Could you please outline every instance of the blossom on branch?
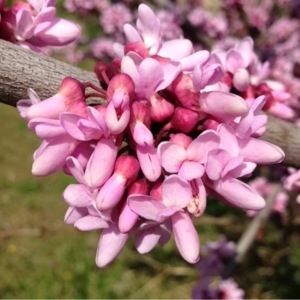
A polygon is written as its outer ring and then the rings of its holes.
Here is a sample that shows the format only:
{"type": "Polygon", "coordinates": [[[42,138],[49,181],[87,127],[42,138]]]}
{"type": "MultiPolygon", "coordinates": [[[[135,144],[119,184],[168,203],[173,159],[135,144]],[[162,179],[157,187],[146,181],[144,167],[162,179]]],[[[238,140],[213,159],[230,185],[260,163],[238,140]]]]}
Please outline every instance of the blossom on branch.
{"type": "MultiPolygon", "coordinates": [[[[94,68],[100,84],[83,83],[71,78],[64,79],[56,95],[42,101],[31,91],[28,100],[21,100],[18,106],[22,117],[29,121],[29,128],[44,141],[34,155],[33,174],[41,176],[50,174],[60,169],[75,178],[78,183],[68,185],[63,194],[63,199],[69,206],[65,218],[66,223],[72,224],[80,230],[102,230],[95,261],[99,267],[106,267],[120,253],[129,237],[134,237],[137,251],[144,254],[150,251],[158,244],[165,245],[173,235],[178,251],[187,262],[197,263],[200,253],[200,241],[192,218],[199,217],[205,212],[207,196],[214,196],[219,200],[242,209],[261,210],[266,203],[261,195],[242,180],[251,175],[257,166],[279,163],[284,159],[284,152],[278,147],[258,139],[264,133],[267,119],[260,114],[266,100],[264,96],[256,97],[255,93],[245,96],[242,92],[253,90],[249,66],[253,62],[252,43],[248,37],[222,58],[205,50],[196,51],[189,39],[161,40],[161,24],[153,11],[143,3],[138,7],[138,19],[135,27],[128,24],[124,25],[124,32],[128,40],[125,45],[115,44],[116,56],[112,63],[98,63],[94,68]],[[228,73],[237,78],[228,82],[228,73]],[[237,89],[238,93],[231,93],[232,85],[237,89]]],[[[45,2],[39,9],[48,8],[51,12],[50,2],[45,2]]]]}

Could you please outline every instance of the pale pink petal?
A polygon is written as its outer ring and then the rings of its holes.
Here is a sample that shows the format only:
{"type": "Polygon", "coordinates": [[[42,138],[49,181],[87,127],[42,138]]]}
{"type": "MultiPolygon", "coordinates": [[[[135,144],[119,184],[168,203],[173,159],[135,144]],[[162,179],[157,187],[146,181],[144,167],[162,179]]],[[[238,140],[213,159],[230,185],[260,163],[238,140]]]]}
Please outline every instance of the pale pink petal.
{"type": "Polygon", "coordinates": [[[82,184],[71,184],[67,186],[67,187],[64,191],[62,197],[67,204],[74,207],[85,207],[89,206],[92,202],[93,198],[91,197],[90,192],[86,186],[82,184]]]}
{"type": "Polygon", "coordinates": [[[89,216],[84,216],[84,217],[78,220],[74,223],[74,227],[82,231],[88,231],[106,228],[108,228],[108,223],[99,217],[95,216],[93,216],[87,215],[89,216]]]}
{"type": "Polygon", "coordinates": [[[262,165],[269,164],[280,163],[284,159],[285,155],[281,148],[275,145],[268,142],[253,138],[248,138],[250,139],[239,140],[240,151],[240,155],[244,157],[246,161],[253,162],[257,164],[264,164],[262,165]]]}
{"type": "Polygon", "coordinates": [[[201,178],[204,173],[205,170],[203,165],[198,162],[190,161],[185,161],[181,166],[179,171],[178,173],[179,177],[181,177],[189,181],[194,179],[201,178]]]}
{"type": "Polygon", "coordinates": [[[244,64],[243,63],[243,67],[248,67],[253,59],[253,41],[251,37],[246,37],[236,44],[235,47],[236,51],[242,56],[244,64]]]}
{"type": "Polygon", "coordinates": [[[140,254],[144,254],[149,252],[156,246],[159,241],[161,237],[162,231],[161,227],[158,225],[152,225],[151,227],[144,229],[142,229],[138,230],[135,236],[135,246],[137,250],[140,254]]]}
{"type": "Polygon", "coordinates": [[[28,124],[28,128],[33,131],[34,131],[36,135],[40,138],[44,139],[48,139],[53,138],[57,136],[62,135],[66,133],[64,129],[60,124],[59,120],[54,119],[42,118],[33,118],[35,119],[30,120],[28,124]]]}
{"type": "Polygon", "coordinates": [[[227,70],[233,74],[239,69],[239,68],[244,67],[244,62],[243,58],[240,53],[235,50],[232,49],[227,53],[226,58],[226,66],[227,70]]]}
{"type": "Polygon", "coordinates": [[[147,195],[130,195],[127,200],[128,201],[128,205],[132,211],[136,213],[138,215],[148,220],[156,221],[161,211],[165,210],[166,207],[165,207],[161,201],[147,195]]]}
{"type": "Polygon", "coordinates": [[[84,178],[84,172],[83,168],[79,162],[75,157],[71,156],[70,156],[66,158],[66,166],[68,170],[76,180],[80,183],[84,185],[86,185],[86,182],[84,178]]]}
{"type": "Polygon", "coordinates": [[[108,139],[101,139],[97,144],[96,148],[91,156],[86,168],[85,175],[85,179],[87,183],[90,187],[99,187],[105,183],[112,174],[115,162],[117,156],[118,148],[112,140],[108,139]]]}
{"type": "Polygon", "coordinates": [[[244,68],[240,68],[234,73],[233,80],[233,84],[236,89],[241,92],[242,92],[246,91],[250,84],[250,76],[249,72],[245,69],[244,68]]]}
{"type": "Polygon", "coordinates": [[[29,39],[31,38],[33,34],[34,28],[32,25],[33,21],[33,18],[30,12],[31,11],[29,11],[25,9],[20,9],[16,14],[16,25],[15,32],[17,39],[21,40],[20,41],[24,40],[29,39]]]}
{"type": "Polygon", "coordinates": [[[147,48],[149,48],[156,44],[159,40],[160,36],[160,22],[153,11],[148,6],[144,4],[140,4],[138,8],[138,13],[137,28],[140,32],[143,38],[145,44],[147,48]]]}
{"type": "Polygon", "coordinates": [[[137,155],[140,165],[142,171],[144,175],[148,180],[153,182],[157,180],[161,174],[161,165],[158,157],[156,148],[153,146],[141,146],[137,145],[136,150],[137,155]]]}
{"type": "Polygon", "coordinates": [[[195,90],[199,90],[204,89],[207,85],[211,85],[216,83],[221,80],[221,79],[224,75],[223,67],[219,64],[214,64],[204,65],[204,66],[199,64],[195,66],[193,73],[193,83],[195,90]]]}
{"type": "Polygon", "coordinates": [[[64,222],[67,224],[74,224],[76,221],[85,216],[89,213],[88,212],[86,208],[77,208],[69,207],[66,213],[64,218],[64,222]]]}
{"type": "Polygon", "coordinates": [[[97,139],[101,138],[102,134],[102,133],[95,123],[92,122],[78,115],[71,113],[62,113],[60,116],[60,121],[62,126],[66,131],[69,134],[74,138],[81,141],[89,141],[87,140],[97,139]]]}
{"type": "Polygon", "coordinates": [[[190,160],[197,161],[204,164],[206,163],[207,157],[208,152],[219,147],[220,139],[218,133],[212,130],[207,130],[202,133],[194,140],[191,143],[188,147],[187,152],[189,161],[190,160]]]}
{"type": "Polygon", "coordinates": [[[172,173],[177,173],[179,170],[182,164],[186,159],[187,161],[187,151],[181,146],[177,144],[170,142],[163,142],[159,144],[158,149],[158,153],[161,163],[162,166],[167,172],[172,173]]]}
{"type": "Polygon", "coordinates": [[[180,58],[180,63],[183,71],[193,71],[194,67],[199,64],[200,65],[204,64],[208,59],[210,54],[209,55],[209,51],[205,50],[201,50],[184,57],[181,60],[180,58]]]}
{"type": "Polygon", "coordinates": [[[96,257],[96,263],[98,267],[103,268],[105,267],[112,262],[115,258],[122,250],[125,245],[127,240],[129,236],[128,233],[121,233],[118,228],[116,224],[112,224],[109,228],[105,228],[102,232],[102,234],[99,240],[96,257]]]}
{"type": "Polygon", "coordinates": [[[226,174],[235,178],[242,177],[246,176],[251,175],[257,166],[255,163],[251,162],[242,162],[241,164],[237,165],[238,163],[235,165],[230,163],[233,161],[239,162],[237,161],[241,158],[234,158],[227,164],[222,173],[222,178],[226,174]]]}
{"type": "MultiPolygon", "coordinates": [[[[181,59],[183,59],[187,57],[193,53],[193,45],[190,40],[186,39],[173,39],[175,40],[170,40],[163,43],[159,50],[157,54],[160,56],[164,57],[169,58],[174,61],[179,61],[182,63],[181,59]]],[[[199,54],[193,58],[195,59],[196,57],[199,58],[199,55],[200,56],[202,60],[204,55],[205,54],[201,53],[201,57],[199,54]]],[[[185,61],[185,62],[187,66],[187,61],[185,61]]]]}
{"type": "Polygon", "coordinates": [[[62,167],[65,163],[67,157],[72,154],[76,147],[78,143],[74,139],[67,136],[58,136],[48,141],[43,147],[43,151],[39,152],[34,161],[32,167],[32,173],[37,176],[44,176],[49,175],[53,173],[62,167]]]}
{"type": "Polygon", "coordinates": [[[96,202],[98,210],[106,210],[111,209],[117,205],[121,199],[125,191],[126,180],[127,179],[122,176],[118,174],[115,173],[106,181],[99,191],[99,193],[97,197],[96,202]]]}
{"type": "Polygon", "coordinates": [[[236,137],[236,135],[233,129],[230,125],[226,124],[222,124],[218,127],[218,131],[220,138],[220,148],[225,150],[233,157],[235,157],[239,155],[239,146],[238,141],[236,137]]]}
{"type": "Polygon", "coordinates": [[[214,185],[213,189],[220,195],[224,198],[226,202],[232,205],[242,209],[249,210],[259,210],[265,207],[265,201],[252,187],[241,181],[234,178],[230,178],[225,180],[220,180],[214,185]]]}
{"type": "Polygon", "coordinates": [[[130,126],[132,135],[134,140],[138,145],[143,146],[149,145],[149,146],[153,145],[153,135],[152,133],[146,125],[140,122],[136,122],[130,126]]]}
{"type": "Polygon", "coordinates": [[[176,245],[182,257],[188,262],[194,264],[199,260],[200,252],[200,243],[199,239],[198,234],[191,219],[188,214],[182,212],[178,212],[172,217],[172,221],[174,237],[176,245]]]}
{"type": "Polygon", "coordinates": [[[46,118],[57,119],[61,113],[66,111],[65,100],[65,98],[60,96],[61,95],[56,94],[55,96],[51,97],[33,105],[29,107],[26,113],[26,117],[27,119],[40,118],[46,118]]]}
{"type": "Polygon", "coordinates": [[[221,175],[224,168],[226,164],[230,161],[231,157],[229,153],[226,151],[222,149],[216,149],[209,152],[208,155],[206,166],[206,173],[211,180],[217,180],[221,178],[221,175]]]}
{"type": "Polygon", "coordinates": [[[79,26],[72,22],[62,19],[57,18],[52,20],[51,25],[47,30],[39,32],[36,36],[36,38],[37,38],[48,45],[55,46],[63,46],[75,41],[75,40],[80,39],[79,38],[81,34],[81,29],[79,26]]]}
{"type": "Polygon", "coordinates": [[[123,27],[123,31],[125,35],[128,42],[131,43],[137,42],[142,40],[139,34],[135,28],[131,25],[129,24],[125,24],[123,27]]]}
{"type": "Polygon", "coordinates": [[[107,107],[106,114],[106,121],[107,127],[110,132],[115,135],[119,134],[123,132],[127,126],[130,118],[130,114],[129,99],[128,94],[123,92],[123,91],[116,92],[123,95],[123,100],[124,102],[121,107],[116,108],[114,105],[113,101],[110,102],[107,107]],[[122,110],[121,114],[117,113],[120,109],[122,110]]]}
{"type": "Polygon", "coordinates": [[[118,224],[120,232],[124,232],[122,233],[128,232],[133,228],[136,223],[138,219],[138,215],[130,209],[129,205],[126,202],[123,206],[119,216],[118,224]]]}
{"type": "Polygon", "coordinates": [[[192,190],[190,185],[187,181],[180,178],[179,176],[175,175],[171,175],[166,178],[162,184],[162,197],[163,195],[162,203],[167,207],[172,207],[172,206],[181,208],[185,208],[192,199],[192,190]]]}
{"type": "Polygon", "coordinates": [[[209,114],[223,121],[232,121],[235,117],[242,116],[247,113],[249,109],[244,99],[237,95],[221,91],[212,91],[210,92],[203,92],[200,97],[200,110],[209,114]]]}

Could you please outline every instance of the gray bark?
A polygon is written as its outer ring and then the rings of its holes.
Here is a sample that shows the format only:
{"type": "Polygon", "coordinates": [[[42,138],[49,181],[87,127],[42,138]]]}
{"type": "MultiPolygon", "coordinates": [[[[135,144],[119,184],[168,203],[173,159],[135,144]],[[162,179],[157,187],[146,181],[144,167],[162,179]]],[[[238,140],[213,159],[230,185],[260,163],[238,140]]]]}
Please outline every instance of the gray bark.
{"type": "Polygon", "coordinates": [[[31,52],[16,45],[0,40],[0,102],[14,106],[15,106],[18,100],[28,98],[28,88],[34,89],[37,94],[43,99],[47,98],[55,94],[61,82],[65,77],[70,76],[84,82],[89,81],[99,85],[96,75],[94,73],[85,71],[55,59],[31,52]]]}
{"type": "MultiPolygon", "coordinates": [[[[0,40],[0,102],[10,105],[15,106],[18,100],[27,98],[27,92],[28,88],[33,88],[42,99],[47,98],[55,94],[63,78],[67,76],[73,77],[83,82],[91,82],[98,85],[97,77],[94,73],[82,70],[63,62],[28,51],[20,47],[2,40],[0,40]]],[[[300,128],[291,123],[269,116],[268,129],[263,139],[272,143],[282,148],[286,155],[284,162],[286,164],[298,168],[300,167],[300,128]]]]}

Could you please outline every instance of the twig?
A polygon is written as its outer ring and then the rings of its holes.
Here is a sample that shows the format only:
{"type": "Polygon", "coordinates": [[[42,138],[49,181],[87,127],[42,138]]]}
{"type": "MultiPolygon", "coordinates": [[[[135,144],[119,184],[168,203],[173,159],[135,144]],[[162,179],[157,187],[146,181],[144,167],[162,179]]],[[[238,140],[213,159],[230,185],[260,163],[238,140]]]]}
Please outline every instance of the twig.
{"type": "Polygon", "coordinates": [[[236,250],[237,252],[236,260],[238,263],[242,262],[246,254],[250,248],[254,241],[257,232],[263,222],[268,218],[270,214],[275,200],[281,188],[281,184],[276,184],[273,189],[271,193],[267,199],[265,208],[258,213],[253,219],[250,224],[244,232],[237,244],[236,250]]]}

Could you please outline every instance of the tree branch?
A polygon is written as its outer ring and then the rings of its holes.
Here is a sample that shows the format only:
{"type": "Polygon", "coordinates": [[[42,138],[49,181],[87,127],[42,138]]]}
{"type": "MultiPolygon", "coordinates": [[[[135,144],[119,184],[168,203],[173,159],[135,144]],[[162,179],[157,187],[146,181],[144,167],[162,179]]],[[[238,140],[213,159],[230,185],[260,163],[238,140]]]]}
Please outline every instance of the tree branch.
{"type": "MultiPolygon", "coordinates": [[[[55,94],[63,78],[67,76],[70,76],[84,82],[92,82],[97,85],[98,83],[95,73],[85,71],[54,59],[31,52],[0,39],[0,102],[10,105],[15,106],[18,100],[27,98],[27,92],[28,88],[33,88],[42,99],[47,98],[55,94]]],[[[283,149],[286,154],[284,163],[288,165],[300,168],[300,128],[288,122],[269,116],[268,129],[263,139],[277,145],[283,149]]]]}
{"type": "Polygon", "coordinates": [[[12,44],[0,39],[0,102],[14,106],[15,106],[18,100],[28,98],[28,88],[34,89],[37,94],[43,99],[53,96],[56,92],[62,81],[65,77],[70,76],[82,81],[89,81],[99,85],[96,75],[94,73],[82,70],[78,68],[51,58],[38,54],[29,51],[16,45],[12,44]]]}

